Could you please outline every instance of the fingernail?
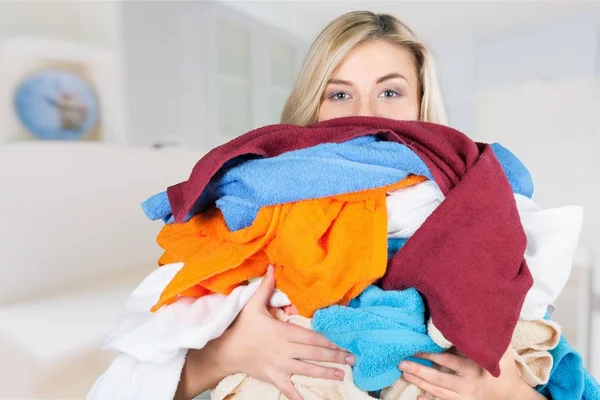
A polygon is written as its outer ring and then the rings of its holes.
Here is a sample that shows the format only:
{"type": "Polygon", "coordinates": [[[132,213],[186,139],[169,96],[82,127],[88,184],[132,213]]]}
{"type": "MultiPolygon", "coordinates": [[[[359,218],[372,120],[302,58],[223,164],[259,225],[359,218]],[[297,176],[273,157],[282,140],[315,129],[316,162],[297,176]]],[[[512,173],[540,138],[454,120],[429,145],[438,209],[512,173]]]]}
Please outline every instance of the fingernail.
{"type": "Polygon", "coordinates": [[[273,266],[269,264],[268,267],[267,272],[267,276],[272,276],[273,272],[273,266]]]}
{"type": "Polygon", "coordinates": [[[408,371],[410,368],[410,364],[408,362],[402,361],[399,366],[400,370],[404,371],[408,371]]]}
{"type": "Polygon", "coordinates": [[[340,370],[335,370],[335,374],[338,378],[342,378],[343,380],[344,376],[344,371],[340,370]]]}
{"type": "Polygon", "coordinates": [[[345,358],[346,363],[350,365],[354,365],[355,363],[355,357],[351,355],[350,355],[345,358]]]}

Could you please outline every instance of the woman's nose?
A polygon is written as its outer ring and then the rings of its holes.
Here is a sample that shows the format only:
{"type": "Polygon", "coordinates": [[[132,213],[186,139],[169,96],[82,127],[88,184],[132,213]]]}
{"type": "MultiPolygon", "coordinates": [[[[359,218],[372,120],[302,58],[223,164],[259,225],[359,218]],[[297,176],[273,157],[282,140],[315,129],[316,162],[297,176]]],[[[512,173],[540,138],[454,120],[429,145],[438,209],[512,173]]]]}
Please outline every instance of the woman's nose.
{"type": "Polygon", "coordinates": [[[377,111],[376,106],[374,102],[368,101],[361,101],[356,108],[354,114],[354,116],[377,116],[377,111]]]}

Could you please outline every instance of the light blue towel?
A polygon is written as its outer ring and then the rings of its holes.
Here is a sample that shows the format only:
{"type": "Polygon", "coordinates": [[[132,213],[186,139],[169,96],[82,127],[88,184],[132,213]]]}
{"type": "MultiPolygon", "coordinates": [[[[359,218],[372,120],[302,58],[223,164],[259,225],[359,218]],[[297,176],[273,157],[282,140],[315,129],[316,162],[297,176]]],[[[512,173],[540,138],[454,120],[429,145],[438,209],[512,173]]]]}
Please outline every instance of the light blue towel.
{"type": "Polygon", "coordinates": [[[581,357],[575,350],[571,348],[565,339],[562,336],[558,345],[555,349],[549,351],[553,358],[554,362],[550,375],[549,382],[545,385],[537,387],[537,390],[546,397],[553,400],[600,400],[600,386],[588,372],[584,369],[581,357]]]}
{"type": "MultiPolygon", "coordinates": [[[[260,207],[375,188],[395,183],[412,173],[434,179],[425,163],[408,147],[398,143],[384,141],[375,136],[363,136],[341,143],[327,143],[305,149],[288,152],[272,158],[231,160],[210,182],[186,220],[213,203],[222,211],[229,229],[235,231],[251,225],[260,207]]],[[[499,144],[492,144],[493,148],[515,192],[531,197],[533,190],[533,184],[529,172],[515,156],[499,144]]],[[[141,205],[145,213],[152,220],[162,219],[166,223],[174,222],[167,196],[164,192],[151,197],[141,205]]]]}
{"type": "Polygon", "coordinates": [[[375,286],[369,286],[360,296],[350,302],[349,307],[333,306],[318,310],[313,317],[313,329],[323,334],[335,344],[351,352],[356,358],[356,364],[353,368],[354,383],[361,389],[367,391],[374,391],[382,389],[392,384],[401,377],[401,372],[398,368],[399,363],[406,359],[427,364],[424,360],[412,359],[415,354],[421,352],[440,352],[444,350],[434,343],[427,333],[425,322],[425,308],[422,298],[416,290],[411,288],[403,291],[385,291],[375,286]]]}
{"type": "Polygon", "coordinates": [[[529,172],[523,163],[510,151],[498,143],[493,143],[491,146],[497,159],[500,163],[507,178],[510,183],[514,193],[522,195],[532,199],[534,190],[534,186],[532,178],[529,172]]]}
{"type": "Polygon", "coordinates": [[[394,256],[396,252],[400,250],[408,240],[409,239],[403,238],[389,238],[388,241],[388,259],[390,259],[394,256]]]}
{"type": "MultiPolygon", "coordinates": [[[[223,213],[229,229],[235,231],[251,225],[260,207],[265,206],[323,197],[386,186],[404,180],[410,173],[433,178],[425,163],[411,150],[406,146],[393,142],[384,141],[374,135],[356,138],[342,143],[327,143],[304,149],[284,153],[276,157],[245,160],[215,176],[207,186],[194,208],[199,211],[214,202],[223,213]]],[[[171,218],[167,197],[159,193],[147,200],[142,207],[148,217],[153,220],[160,219],[168,222],[171,218]]]]}

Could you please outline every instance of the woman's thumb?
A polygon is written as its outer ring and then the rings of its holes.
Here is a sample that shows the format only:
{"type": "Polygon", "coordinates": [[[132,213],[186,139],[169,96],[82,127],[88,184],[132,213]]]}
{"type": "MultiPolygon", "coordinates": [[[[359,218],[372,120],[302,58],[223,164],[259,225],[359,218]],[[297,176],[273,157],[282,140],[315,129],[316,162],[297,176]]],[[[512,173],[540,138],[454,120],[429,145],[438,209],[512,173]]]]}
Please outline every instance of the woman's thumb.
{"type": "Polygon", "coordinates": [[[257,306],[261,308],[264,308],[268,306],[271,297],[275,288],[275,279],[274,275],[273,266],[269,265],[267,271],[267,272],[255,294],[253,295],[248,304],[249,305],[257,306]]]}

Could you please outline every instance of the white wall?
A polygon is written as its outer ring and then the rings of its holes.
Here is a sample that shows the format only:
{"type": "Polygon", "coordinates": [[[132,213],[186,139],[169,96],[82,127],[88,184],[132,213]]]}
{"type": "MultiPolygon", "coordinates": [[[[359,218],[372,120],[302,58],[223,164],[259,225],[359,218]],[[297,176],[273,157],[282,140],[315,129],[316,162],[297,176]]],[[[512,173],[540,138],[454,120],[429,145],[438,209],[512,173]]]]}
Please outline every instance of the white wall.
{"type": "Polygon", "coordinates": [[[74,41],[110,49],[114,49],[117,44],[117,2],[112,0],[94,1],[90,0],[70,1],[33,1],[15,0],[13,1],[0,1],[0,40],[9,36],[24,35],[39,35],[49,38],[74,41]]]}

